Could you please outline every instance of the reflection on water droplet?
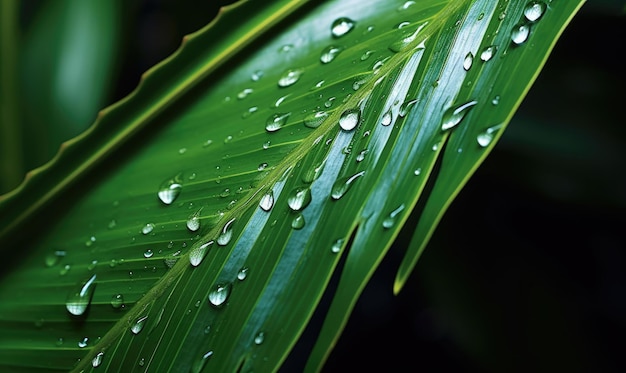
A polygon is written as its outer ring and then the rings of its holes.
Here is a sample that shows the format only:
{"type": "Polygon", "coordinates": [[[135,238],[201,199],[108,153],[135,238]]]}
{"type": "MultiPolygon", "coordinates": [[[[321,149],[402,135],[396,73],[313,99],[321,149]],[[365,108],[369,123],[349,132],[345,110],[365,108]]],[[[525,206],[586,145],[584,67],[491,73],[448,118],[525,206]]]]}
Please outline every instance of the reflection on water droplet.
{"type": "Polygon", "coordinates": [[[474,56],[471,52],[468,52],[468,53],[464,59],[463,63],[463,67],[465,71],[469,71],[472,65],[474,56]]]}
{"type": "Polygon", "coordinates": [[[401,106],[399,111],[399,115],[400,117],[404,117],[407,115],[411,108],[413,106],[417,103],[417,99],[410,99],[412,100],[405,101],[401,106]]]}
{"type": "Polygon", "coordinates": [[[338,239],[334,242],[333,243],[331,247],[331,251],[332,253],[336,253],[340,252],[344,242],[344,240],[345,239],[342,238],[338,239]]]}
{"type": "Polygon", "coordinates": [[[161,183],[158,193],[158,197],[162,203],[169,205],[177,198],[181,191],[182,187],[182,173],[174,177],[175,178],[170,178],[161,183]]]}
{"type": "Polygon", "coordinates": [[[201,208],[189,216],[186,222],[187,229],[192,232],[199,230],[201,223],[200,219],[199,219],[202,208],[201,208]]]}
{"type": "Polygon", "coordinates": [[[382,224],[384,229],[388,229],[394,226],[396,219],[397,215],[402,211],[403,211],[405,207],[402,203],[399,207],[394,210],[384,219],[382,224]]]}
{"type": "Polygon", "coordinates": [[[480,147],[487,147],[493,140],[497,131],[498,130],[502,127],[501,123],[500,125],[493,126],[488,128],[482,132],[477,135],[477,141],[480,147]]]}
{"type": "Polygon", "coordinates": [[[361,171],[349,177],[343,177],[336,180],[332,187],[331,191],[331,195],[332,199],[337,200],[343,197],[347,192],[353,184],[355,180],[364,175],[365,171],[361,171]]]}
{"type": "Polygon", "coordinates": [[[343,49],[340,47],[332,45],[331,45],[323,49],[320,57],[320,61],[324,64],[326,64],[332,62],[343,49]]]}
{"type": "Polygon", "coordinates": [[[302,69],[289,69],[285,71],[284,71],[282,75],[280,77],[278,81],[278,86],[284,88],[284,87],[288,87],[296,83],[300,78],[304,72],[304,70],[302,69]]]}
{"type": "Polygon", "coordinates": [[[153,251],[151,249],[147,249],[144,253],[143,255],[145,258],[149,258],[153,256],[153,251]]]}
{"type": "Polygon", "coordinates": [[[228,282],[229,283],[216,284],[213,289],[208,296],[208,300],[211,305],[215,307],[220,307],[224,305],[228,298],[230,294],[232,287],[232,283],[228,282]]]}
{"type": "Polygon", "coordinates": [[[297,213],[293,219],[291,223],[291,227],[298,230],[303,228],[305,225],[305,220],[304,216],[300,213],[297,213]]]}
{"type": "Polygon", "coordinates": [[[92,367],[96,368],[100,366],[102,362],[104,354],[104,352],[100,351],[92,360],[92,367]]]}
{"type": "Polygon", "coordinates": [[[493,57],[497,50],[497,48],[495,45],[491,45],[484,48],[480,56],[481,60],[486,62],[490,60],[493,57]]]}
{"type": "Polygon", "coordinates": [[[83,315],[86,311],[91,301],[94,292],[95,286],[96,275],[95,274],[83,284],[76,290],[71,291],[67,298],[66,303],[66,308],[69,313],[73,315],[78,316],[83,315]]]}
{"type": "Polygon", "coordinates": [[[530,26],[527,24],[519,24],[515,26],[514,27],[511,33],[511,39],[514,44],[519,45],[520,45],[527,41],[528,37],[530,33],[530,26]]]}
{"type": "Polygon", "coordinates": [[[113,295],[110,302],[111,306],[115,309],[117,309],[121,308],[124,304],[124,299],[122,294],[117,294],[113,295]]]}
{"type": "Polygon", "coordinates": [[[248,274],[249,270],[249,268],[247,267],[242,267],[239,271],[237,275],[237,279],[240,281],[241,281],[245,280],[248,274]]]}
{"type": "Polygon", "coordinates": [[[339,124],[342,129],[346,131],[350,131],[354,129],[359,124],[360,118],[361,113],[359,108],[351,108],[353,109],[348,109],[344,111],[341,115],[339,120],[339,124]]]}
{"type": "Polygon", "coordinates": [[[195,267],[199,265],[208,253],[210,246],[215,242],[211,240],[198,246],[193,248],[190,252],[189,256],[190,264],[195,267]]]}
{"type": "Polygon", "coordinates": [[[418,168],[414,170],[414,174],[415,176],[419,176],[421,173],[421,168],[418,168]]]}
{"type": "Polygon", "coordinates": [[[381,124],[384,126],[388,126],[392,123],[393,119],[393,117],[391,109],[389,109],[383,116],[381,120],[381,124]]]}
{"type": "Polygon", "coordinates": [[[46,267],[52,267],[59,263],[60,259],[66,256],[66,251],[60,250],[55,250],[47,255],[46,255],[45,259],[45,263],[46,267]]]}
{"type": "Polygon", "coordinates": [[[266,126],[265,128],[267,132],[273,132],[277,131],[283,127],[286,124],[287,120],[291,113],[278,113],[271,115],[266,121],[266,126]]]}
{"type": "Polygon", "coordinates": [[[264,332],[258,332],[254,339],[254,343],[257,345],[263,344],[265,336],[264,332]]]}
{"type": "Polygon", "coordinates": [[[84,337],[83,339],[78,342],[78,347],[80,348],[84,348],[88,345],[89,339],[88,337],[84,337]]]}
{"type": "Polygon", "coordinates": [[[299,211],[307,207],[312,200],[311,191],[308,187],[298,187],[291,191],[288,197],[287,202],[291,210],[295,211],[299,211]]]}
{"type": "Polygon", "coordinates": [[[303,121],[305,126],[311,128],[316,128],[320,126],[329,115],[327,112],[323,111],[316,111],[318,112],[311,113],[306,116],[303,121]]]}
{"type": "Polygon", "coordinates": [[[546,3],[539,1],[530,1],[526,6],[524,10],[524,15],[529,22],[534,22],[540,19],[543,15],[546,9],[546,3]]]}
{"type": "Polygon", "coordinates": [[[265,211],[270,211],[274,204],[274,197],[273,192],[274,191],[270,190],[262,196],[260,200],[259,205],[260,208],[265,211]]]}
{"type": "Polygon", "coordinates": [[[222,229],[222,230],[216,241],[218,245],[223,246],[227,245],[230,241],[232,237],[233,234],[232,225],[236,218],[232,218],[231,220],[226,223],[222,229]]]}
{"type": "Polygon", "coordinates": [[[333,21],[331,25],[331,33],[334,38],[338,38],[343,36],[349,33],[354,27],[356,23],[352,19],[345,17],[341,17],[333,21]]]}
{"type": "Polygon", "coordinates": [[[477,104],[477,101],[471,101],[466,103],[455,108],[453,107],[449,108],[444,114],[442,120],[441,130],[444,131],[448,130],[456,126],[461,122],[468,112],[470,108],[477,104]]]}
{"type": "Polygon", "coordinates": [[[132,333],[136,335],[140,333],[143,329],[145,325],[145,323],[148,317],[148,315],[143,315],[145,316],[138,317],[133,323],[130,329],[132,333]]]}

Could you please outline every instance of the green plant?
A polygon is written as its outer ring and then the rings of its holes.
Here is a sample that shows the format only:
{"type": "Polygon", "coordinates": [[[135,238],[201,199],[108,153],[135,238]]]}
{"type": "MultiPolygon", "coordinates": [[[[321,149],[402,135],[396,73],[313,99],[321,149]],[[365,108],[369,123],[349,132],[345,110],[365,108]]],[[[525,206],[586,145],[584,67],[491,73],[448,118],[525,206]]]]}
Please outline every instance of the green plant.
{"type": "Polygon", "coordinates": [[[133,95],[102,111],[95,126],[79,139],[69,143],[52,164],[32,174],[24,185],[1,199],[3,215],[1,236],[8,246],[29,246],[28,257],[3,279],[2,297],[6,300],[19,290],[16,302],[3,302],[3,364],[10,366],[49,364],[51,369],[67,369],[85,354],[79,365],[144,368],[146,364],[164,369],[180,363],[184,370],[204,368],[273,370],[283,361],[312,314],[334,271],[341,267],[341,280],[308,368],[317,370],[339,334],[357,297],[416,204],[420,220],[394,286],[399,291],[449,203],[492,148],[539,71],[560,32],[581,4],[516,1],[418,2],[376,2],[356,12],[350,2],[329,2],[323,5],[284,1],[262,6],[249,1],[236,4],[217,23],[187,39],[183,49],[148,73],[133,95]],[[35,349],[47,358],[37,362],[23,358],[35,349]],[[25,236],[33,226],[42,227],[35,242],[25,236]],[[56,211],[63,218],[51,223],[47,216],[56,211]],[[538,19],[524,9],[538,10],[538,19]]]}

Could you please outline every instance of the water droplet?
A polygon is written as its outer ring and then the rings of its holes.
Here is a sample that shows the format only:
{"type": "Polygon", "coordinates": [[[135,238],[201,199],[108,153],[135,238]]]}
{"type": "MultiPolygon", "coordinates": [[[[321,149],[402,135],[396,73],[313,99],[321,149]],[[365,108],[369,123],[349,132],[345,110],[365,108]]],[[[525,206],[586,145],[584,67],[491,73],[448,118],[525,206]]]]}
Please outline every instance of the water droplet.
{"type": "Polygon", "coordinates": [[[71,268],[71,266],[70,264],[66,264],[60,269],[59,274],[62,275],[66,275],[71,268]]]}
{"type": "Polygon", "coordinates": [[[249,270],[249,268],[247,267],[242,267],[239,271],[237,275],[237,279],[240,281],[241,281],[245,280],[248,274],[249,270]]]}
{"type": "Polygon", "coordinates": [[[141,230],[142,234],[146,235],[152,232],[154,228],[154,224],[150,223],[148,223],[144,226],[143,226],[141,230]]]}
{"type": "Polygon", "coordinates": [[[86,311],[91,301],[94,292],[96,276],[95,273],[92,277],[83,284],[75,291],[70,292],[66,302],[66,309],[70,314],[78,316],[83,315],[86,311]]]}
{"type": "Polygon", "coordinates": [[[527,41],[528,37],[530,33],[530,26],[527,24],[519,24],[515,26],[514,27],[511,33],[511,39],[514,44],[519,45],[520,45],[527,41]]]}
{"type": "Polygon", "coordinates": [[[158,193],[158,197],[162,203],[169,205],[177,198],[181,191],[182,187],[182,174],[178,174],[178,175],[174,177],[166,180],[160,185],[158,193]]]}
{"type": "Polygon", "coordinates": [[[230,190],[229,188],[225,188],[219,195],[221,198],[225,198],[229,196],[230,196],[230,190]]]}
{"type": "Polygon", "coordinates": [[[536,1],[530,1],[526,6],[524,10],[524,15],[529,22],[534,22],[540,19],[543,15],[546,9],[546,5],[544,2],[536,1]]]}
{"type": "Polygon", "coordinates": [[[398,11],[402,11],[407,9],[415,4],[416,2],[412,0],[409,0],[404,3],[404,4],[397,8],[398,11]]]}
{"type": "Polygon", "coordinates": [[[145,325],[146,320],[148,319],[148,315],[143,315],[145,316],[138,317],[133,323],[130,329],[132,333],[136,335],[140,333],[143,329],[145,325]]]}
{"type": "Polygon", "coordinates": [[[333,21],[331,25],[331,33],[334,38],[338,38],[344,36],[350,32],[354,27],[355,23],[352,19],[345,17],[341,17],[333,21]]]}
{"type": "Polygon", "coordinates": [[[365,157],[369,150],[365,149],[363,150],[357,154],[356,159],[355,157],[356,162],[360,162],[364,160],[365,157]]]}
{"type": "Polygon", "coordinates": [[[463,63],[463,67],[465,71],[469,71],[472,65],[474,56],[471,52],[468,52],[468,53],[464,59],[463,63]]]}
{"type": "Polygon", "coordinates": [[[237,94],[237,98],[241,100],[245,98],[252,93],[253,93],[253,89],[249,88],[245,88],[237,94]]]}
{"type": "Polygon", "coordinates": [[[260,208],[265,211],[270,211],[274,204],[274,197],[273,192],[274,191],[270,190],[262,196],[259,203],[260,208]]]}
{"type": "Polygon", "coordinates": [[[341,115],[339,120],[339,124],[342,129],[346,131],[350,131],[354,129],[359,124],[360,120],[360,116],[361,114],[360,109],[356,108],[351,108],[353,109],[348,109],[344,111],[341,115]]]}
{"type": "Polygon", "coordinates": [[[399,116],[401,117],[405,117],[413,106],[417,103],[417,99],[410,99],[412,100],[405,101],[401,106],[399,112],[399,116]]]}
{"type": "Polygon", "coordinates": [[[491,103],[494,105],[498,105],[499,103],[500,97],[501,96],[497,95],[492,99],[491,103]]]}
{"type": "Polygon", "coordinates": [[[264,74],[262,70],[257,70],[253,72],[251,76],[251,80],[256,82],[260,80],[264,74]]]}
{"type": "Polygon", "coordinates": [[[268,149],[270,147],[271,143],[269,140],[267,141],[265,141],[262,146],[263,149],[268,149]]]}
{"type": "Polygon", "coordinates": [[[100,351],[92,360],[92,367],[95,368],[99,367],[101,364],[103,359],[104,353],[104,352],[100,351]]]}
{"type": "Polygon", "coordinates": [[[365,171],[361,171],[349,177],[343,177],[336,180],[332,187],[331,191],[331,195],[332,199],[337,200],[341,198],[345,195],[352,185],[355,180],[364,175],[365,171]]]}
{"type": "Polygon", "coordinates": [[[257,168],[257,171],[262,171],[266,169],[268,165],[268,164],[264,162],[260,164],[259,164],[257,168]]]}
{"type": "Polygon", "coordinates": [[[59,263],[60,259],[66,256],[66,251],[60,250],[55,250],[47,255],[46,255],[45,259],[45,263],[46,267],[52,267],[59,263]]]}
{"type": "Polygon", "coordinates": [[[439,148],[439,143],[435,143],[432,147],[432,151],[437,151],[439,148]]]}
{"type": "Polygon", "coordinates": [[[107,224],[108,229],[112,229],[116,227],[117,223],[115,219],[112,219],[108,224],[108,226],[107,224]]]}
{"type": "Polygon", "coordinates": [[[91,270],[95,269],[98,263],[98,261],[96,260],[92,260],[92,261],[87,267],[87,269],[91,271],[91,270]]]}
{"type": "Polygon", "coordinates": [[[392,123],[393,119],[393,117],[391,109],[389,109],[383,116],[381,120],[381,124],[384,126],[388,126],[392,123]]]}
{"type": "Polygon", "coordinates": [[[186,222],[186,226],[189,231],[194,232],[199,230],[201,223],[200,219],[200,215],[202,208],[201,208],[189,216],[186,222]]]}
{"type": "Polygon", "coordinates": [[[361,55],[360,60],[363,61],[364,61],[370,58],[370,56],[375,52],[371,50],[367,50],[361,55]]]}
{"type": "Polygon", "coordinates": [[[479,21],[483,19],[485,14],[483,13],[485,12],[481,12],[478,17],[477,20],[479,20],[479,21]]]}
{"type": "Polygon", "coordinates": [[[60,337],[59,337],[56,342],[55,345],[59,347],[63,345],[64,343],[64,338],[60,337]]]}
{"type": "Polygon", "coordinates": [[[320,57],[320,61],[324,64],[326,64],[332,62],[343,49],[340,47],[332,45],[330,45],[323,50],[320,57]]]}
{"type": "Polygon", "coordinates": [[[331,247],[331,252],[334,253],[339,253],[343,245],[345,239],[341,238],[339,239],[338,239],[334,242],[333,243],[331,247]]]}
{"type": "Polygon", "coordinates": [[[299,211],[307,207],[312,200],[311,191],[308,187],[300,187],[293,189],[287,200],[288,205],[292,211],[299,211]]]}
{"type": "Polygon", "coordinates": [[[247,118],[254,113],[258,111],[258,107],[254,106],[247,109],[247,110],[242,113],[242,118],[247,118]]]}
{"type": "Polygon", "coordinates": [[[399,213],[404,210],[405,207],[403,203],[402,205],[401,205],[390,213],[382,222],[383,228],[388,229],[392,227],[395,223],[396,218],[399,213]]]}
{"type": "Polygon", "coordinates": [[[195,361],[192,365],[191,370],[192,373],[198,373],[202,371],[208,360],[213,354],[213,351],[209,351],[202,355],[200,359],[195,361]]]}
{"type": "Polygon", "coordinates": [[[263,344],[265,336],[264,332],[258,332],[254,339],[254,343],[257,345],[263,344]]]}
{"type": "Polygon", "coordinates": [[[89,339],[88,337],[84,337],[83,339],[78,342],[78,347],[81,348],[85,348],[88,344],[89,343],[89,339]]]}
{"type": "Polygon", "coordinates": [[[211,240],[198,246],[193,248],[190,252],[189,256],[190,264],[195,267],[199,265],[203,260],[207,254],[211,245],[215,242],[211,240]]]}
{"type": "Polygon", "coordinates": [[[284,71],[282,75],[280,77],[278,81],[278,86],[281,87],[288,87],[296,83],[300,78],[304,72],[304,70],[302,69],[289,69],[285,71],[284,71]]]}
{"type": "Polygon", "coordinates": [[[482,132],[477,135],[477,141],[480,147],[486,147],[493,141],[495,134],[497,131],[501,126],[502,125],[497,125],[488,128],[482,132]]]}
{"type": "Polygon", "coordinates": [[[271,115],[266,121],[266,126],[265,128],[267,132],[273,132],[277,131],[283,127],[286,123],[287,120],[291,113],[278,113],[271,115]]]}
{"type": "Polygon", "coordinates": [[[232,225],[236,218],[232,218],[231,220],[226,223],[222,229],[222,230],[216,241],[218,245],[223,246],[227,245],[230,241],[232,237],[233,234],[232,225]]]}
{"type": "Polygon", "coordinates": [[[504,17],[505,19],[507,14],[506,11],[502,11],[498,16],[498,20],[502,21],[503,19],[504,21],[504,17]]]}
{"type": "MultiPolygon", "coordinates": [[[[388,47],[392,52],[397,53],[407,49],[416,39],[420,31],[426,26],[427,22],[426,22],[417,27],[417,29],[413,32],[407,32],[403,33],[403,35],[400,40],[394,42],[388,47]]],[[[419,48],[423,48],[423,43],[417,46],[419,48]]]]}
{"type": "Polygon", "coordinates": [[[216,307],[220,307],[224,305],[230,294],[233,285],[229,282],[215,285],[213,290],[208,294],[208,300],[212,306],[216,307]]]}
{"type": "Polygon", "coordinates": [[[302,181],[306,183],[311,183],[317,179],[322,173],[325,163],[326,162],[322,162],[308,169],[302,176],[302,181]]]}
{"type": "Polygon", "coordinates": [[[149,258],[153,256],[154,253],[153,252],[151,249],[147,249],[144,253],[143,255],[145,258],[149,258]]]}
{"type": "Polygon", "coordinates": [[[145,365],[145,357],[144,359],[143,357],[139,360],[138,364],[141,368],[142,367],[145,365]]]}
{"type": "Polygon", "coordinates": [[[111,306],[115,309],[117,309],[121,308],[124,304],[124,299],[122,294],[117,294],[113,295],[110,302],[111,306]]]}
{"type": "Polygon", "coordinates": [[[441,130],[444,131],[448,130],[458,125],[463,119],[468,112],[470,108],[477,104],[477,101],[474,100],[466,103],[455,108],[450,108],[444,113],[442,121],[441,130]]]}
{"type": "Polygon", "coordinates": [[[316,111],[318,112],[311,113],[305,117],[303,121],[305,126],[311,128],[316,128],[320,126],[329,115],[327,112],[323,111],[316,111]]]}
{"type": "Polygon", "coordinates": [[[481,51],[480,59],[485,62],[489,61],[494,55],[496,53],[497,49],[496,45],[492,45],[484,48],[482,52],[481,51]]]}
{"type": "Polygon", "coordinates": [[[291,227],[298,230],[303,228],[305,225],[305,220],[304,216],[300,213],[297,213],[293,219],[291,223],[291,227]]]}
{"type": "Polygon", "coordinates": [[[422,168],[418,168],[414,170],[414,174],[415,176],[419,176],[420,175],[422,170],[420,169],[422,168]]]}

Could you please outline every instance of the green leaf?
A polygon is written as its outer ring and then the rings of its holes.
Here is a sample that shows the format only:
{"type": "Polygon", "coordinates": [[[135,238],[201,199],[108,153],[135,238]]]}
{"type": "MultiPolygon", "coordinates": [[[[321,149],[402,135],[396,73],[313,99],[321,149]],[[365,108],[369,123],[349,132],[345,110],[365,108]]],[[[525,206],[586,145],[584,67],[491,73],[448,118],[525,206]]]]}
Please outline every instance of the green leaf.
{"type": "Polygon", "coordinates": [[[332,1],[310,4],[301,1],[241,2],[229,7],[208,27],[185,38],[183,48],[147,73],[136,91],[126,99],[103,111],[90,131],[66,145],[51,164],[34,171],[18,190],[0,198],[3,253],[15,260],[0,284],[0,366],[9,369],[136,371],[276,371],[303,332],[336,270],[340,280],[305,371],[319,371],[340,333],[357,298],[416,205],[422,217],[394,290],[398,291],[447,205],[495,144],[543,64],[559,34],[583,2],[471,1],[367,1],[332,1]],[[522,41],[514,31],[530,32],[522,41]]]}

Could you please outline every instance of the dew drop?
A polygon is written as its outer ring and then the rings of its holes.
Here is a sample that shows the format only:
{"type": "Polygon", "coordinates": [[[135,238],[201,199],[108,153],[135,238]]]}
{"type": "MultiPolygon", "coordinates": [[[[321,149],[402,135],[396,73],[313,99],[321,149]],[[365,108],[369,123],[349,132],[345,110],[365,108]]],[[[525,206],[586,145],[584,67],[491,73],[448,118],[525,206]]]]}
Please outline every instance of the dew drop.
{"type": "Polygon", "coordinates": [[[417,99],[412,99],[403,103],[400,108],[399,112],[399,116],[401,117],[405,117],[413,106],[417,103],[417,99]]]}
{"type": "Polygon", "coordinates": [[[383,228],[387,229],[391,228],[395,224],[396,218],[399,213],[404,210],[405,207],[403,203],[402,205],[401,205],[390,213],[382,222],[383,228]]]}
{"type": "Polygon", "coordinates": [[[293,190],[289,195],[287,202],[290,209],[294,211],[299,211],[307,207],[312,200],[311,191],[308,187],[298,187],[293,190]]]}
{"type": "Polygon", "coordinates": [[[271,144],[272,143],[268,140],[269,141],[265,141],[262,146],[263,149],[265,150],[269,148],[271,144]]]}
{"type": "Polygon", "coordinates": [[[334,253],[339,253],[343,245],[344,241],[344,239],[343,238],[339,238],[334,242],[333,243],[331,247],[331,252],[334,253]]]}
{"type": "Polygon", "coordinates": [[[487,147],[493,141],[495,134],[497,131],[501,126],[502,125],[497,125],[488,128],[477,135],[477,142],[480,147],[487,147]]]}
{"type": "Polygon", "coordinates": [[[78,347],[81,348],[85,348],[88,344],[89,343],[89,339],[88,337],[84,337],[83,339],[78,342],[78,347]]]}
{"type": "Polygon", "coordinates": [[[482,52],[481,51],[480,59],[485,62],[489,61],[493,57],[497,50],[497,48],[495,45],[491,45],[484,48],[482,52]]]}
{"type": "Polygon", "coordinates": [[[337,200],[343,197],[351,187],[354,181],[358,179],[359,177],[363,176],[365,171],[361,171],[349,177],[343,177],[336,180],[332,187],[331,191],[331,195],[332,199],[337,200]]]}
{"type": "Polygon", "coordinates": [[[252,93],[253,93],[253,89],[249,88],[245,88],[237,94],[237,98],[241,100],[245,98],[252,93]]]}
{"type": "Polygon", "coordinates": [[[263,171],[267,168],[268,164],[264,162],[262,163],[260,163],[257,168],[257,171],[263,171]]]}
{"type": "Polygon", "coordinates": [[[240,281],[241,281],[245,280],[248,274],[249,270],[249,268],[247,267],[243,267],[238,271],[237,275],[237,279],[240,281]]]}
{"type": "Polygon", "coordinates": [[[138,364],[141,368],[142,367],[145,365],[145,357],[144,359],[143,357],[139,360],[138,364]]]}
{"type": "Polygon", "coordinates": [[[468,112],[470,108],[477,104],[477,101],[474,100],[466,103],[455,108],[451,108],[446,111],[443,116],[441,128],[442,132],[448,130],[458,125],[463,119],[468,112]]]}
{"type": "Polygon", "coordinates": [[[340,47],[332,45],[331,45],[323,49],[320,57],[320,61],[324,64],[326,64],[332,62],[343,49],[340,47]]]}
{"type": "Polygon", "coordinates": [[[284,88],[284,87],[288,87],[296,83],[300,78],[304,72],[304,70],[302,69],[289,69],[285,71],[284,71],[282,75],[280,77],[278,81],[278,86],[284,88]]]}
{"type": "Polygon", "coordinates": [[[143,329],[145,325],[146,320],[148,319],[148,314],[144,316],[138,317],[133,323],[130,329],[132,333],[136,335],[140,333],[143,329]]]}
{"type": "Polygon", "coordinates": [[[264,341],[265,336],[264,332],[258,332],[254,339],[254,343],[257,345],[261,345],[264,341]]]}
{"type": "Polygon", "coordinates": [[[511,39],[514,44],[519,45],[520,45],[527,41],[528,37],[530,33],[530,26],[527,24],[517,24],[513,29],[511,33],[511,39]]]}
{"type": "Polygon", "coordinates": [[[356,162],[362,162],[365,158],[365,157],[369,150],[365,149],[363,150],[357,154],[356,159],[355,157],[356,162]]]}
{"type": "Polygon", "coordinates": [[[71,268],[71,265],[69,264],[65,264],[59,271],[59,275],[66,275],[71,268]]]}
{"type": "Polygon", "coordinates": [[[256,82],[260,80],[264,74],[262,70],[255,70],[251,75],[251,80],[256,82]]]}
{"type": "Polygon", "coordinates": [[[110,305],[115,309],[118,309],[122,307],[124,304],[124,299],[122,294],[116,294],[111,297],[110,305]]]}
{"type": "Polygon", "coordinates": [[[361,55],[360,60],[363,61],[364,61],[370,58],[370,56],[375,52],[371,50],[367,50],[361,55]]]}
{"type": "Polygon", "coordinates": [[[149,258],[153,256],[154,253],[153,252],[151,249],[147,249],[144,253],[143,255],[145,258],[149,258]]]}
{"type": "Polygon", "coordinates": [[[501,96],[497,95],[492,99],[491,103],[494,105],[498,105],[499,103],[500,97],[501,96]]]}
{"type": "MultiPolygon", "coordinates": [[[[397,53],[407,49],[411,44],[411,43],[415,41],[420,31],[426,26],[427,22],[426,22],[417,27],[417,28],[414,32],[410,33],[404,33],[401,39],[392,43],[388,48],[393,52],[397,53]]],[[[421,43],[417,48],[422,46],[421,43]]]]}
{"type": "Polygon", "coordinates": [[[146,235],[152,232],[154,228],[154,224],[150,223],[148,223],[144,226],[143,226],[141,230],[142,234],[146,235]]]}
{"type": "Polygon", "coordinates": [[[384,126],[388,126],[392,123],[393,119],[393,116],[390,108],[383,116],[381,120],[381,124],[384,126]]]}
{"type": "Polygon", "coordinates": [[[414,5],[416,2],[412,0],[409,0],[404,3],[404,4],[397,8],[398,11],[403,11],[414,5]]]}
{"type": "Polygon", "coordinates": [[[306,127],[312,128],[316,128],[320,126],[329,115],[327,112],[323,111],[316,111],[318,112],[311,113],[304,118],[303,122],[306,127]]]}
{"type": "Polygon", "coordinates": [[[195,267],[199,265],[203,260],[206,256],[211,246],[214,242],[212,240],[193,248],[190,252],[189,256],[190,264],[195,267]]]}
{"type": "Polygon", "coordinates": [[[420,169],[422,168],[418,168],[414,170],[414,174],[415,176],[419,176],[420,175],[422,170],[420,169]]]}
{"type": "Polygon", "coordinates": [[[216,241],[218,245],[223,246],[227,245],[230,241],[232,237],[233,234],[232,225],[236,218],[232,218],[231,220],[226,223],[222,229],[222,230],[216,241]]]}
{"type": "Polygon", "coordinates": [[[360,109],[356,108],[351,108],[353,109],[348,109],[344,111],[341,115],[339,120],[339,124],[342,129],[346,131],[350,131],[354,129],[359,123],[361,114],[360,109]]]}
{"type": "Polygon", "coordinates": [[[100,351],[92,360],[92,367],[95,368],[99,367],[101,364],[103,359],[104,353],[104,352],[100,351]]]}
{"type": "Polygon", "coordinates": [[[266,121],[266,126],[265,128],[267,132],[273,132],[277,131],[283,127],[286,123],[287,120],[291,113],[278,113],[271,115],[266,121]]]}
{"type": "Polygon", "coordinates": [[[321,162],[323,163],[318,164],[313,167],[309,168],[302,176],[302,181],[306,183],[311,183],[317,179],[318,179],[320,175],[321,175],[325,164],[325,162],[321,162]]]}
{"type": "Polygon", "coordinates": [[[352,19],[345,17],[341,17],[333,21],[331,25],[331,35],[335,38],[339,38],[344,36],[350,32],[354,27],[355,23],[352,19]]]}
{"type": "Polygon", "coordinates": [[[474,56],[471,52],[467,52],[469,53],[465,56],[463,63],[463,67],[465,71],[469,71],[472,65],[474,56]]]}
{"type": "Polygon", "coordinates": [[[300,213],[297,213],[293,219],[291,223],[291,227],[294,229],[298,230],[303,228],[305,225],[305,220],[304,216],[300,213]]]}
{"type": "Polygon", "coordinates": [[[194,373],[198,373],[202,371],[208,360],[213,354],[213,351],[208,351],[192,364],[191,368],[191,372],[194,373]]]}
{"type": "Polygon", "coordinates": [[[546,4],[542,2],[538,1],[530,1],[526,6],[524,10],[524,15],[529,22],[535,22],[540,19],[543,15],[546,9],[546,4]]]}
{"type": "Polygon", "coordinates": [[[208,300],[211,305],[215,307],[220,307],[224,305],[230,294],[233,285],[229,282],[227,283],[222,283],[215,285],[213,289],[208,296],[208,300]]]}
{"type": "Polygon", "coordinates": [[[47,255],[46,255],[45,259],[45,263],[46,267],[52,267],[59,263],[60,259],[66,256],[66,251],[60,250],[55,250],[47,255]]]}
{"type": "Polygon", "coordinates": [[[266,211],[270,211],[272,208],[274,204],[274,197],[273,192],[274,191],[270,190],[262,196],[259,203],[259,207],[263,210],[266,211]]]}
{"type": "Polygon", "coordinates": [[[94,292],[95,286],[96,275],[95,274],[83,284],[75,291],[72,291],[67,298],[66,303],[66,308],[69,313],[73,315],[78,316],[83,315],[86,311],[91,301],[94,292]]]}
{"type": "Polygon", "coordinates": [[[92,260],[92,261],[87,267],[87,269],[91,271],[91,270],[95,269],[98,263],[98,261],[96,260],[92,260]]]}
{"type": "Polygon", "coordinates": [[[186,222],[186,226],[189,231],[194,232],[198,231],[200,227],[201,223],[200,219],[199,219],[201,211],[201,208],[189,216],[186,222]]]}
{"type": "Polygon", "coordinates": [[[169,205],[177,198],[181,191],[182,187],[182,174],[179,174],[173,178],[170,178],[161,183],[158,193],[158,197],[162,203],[169,205]]]}

